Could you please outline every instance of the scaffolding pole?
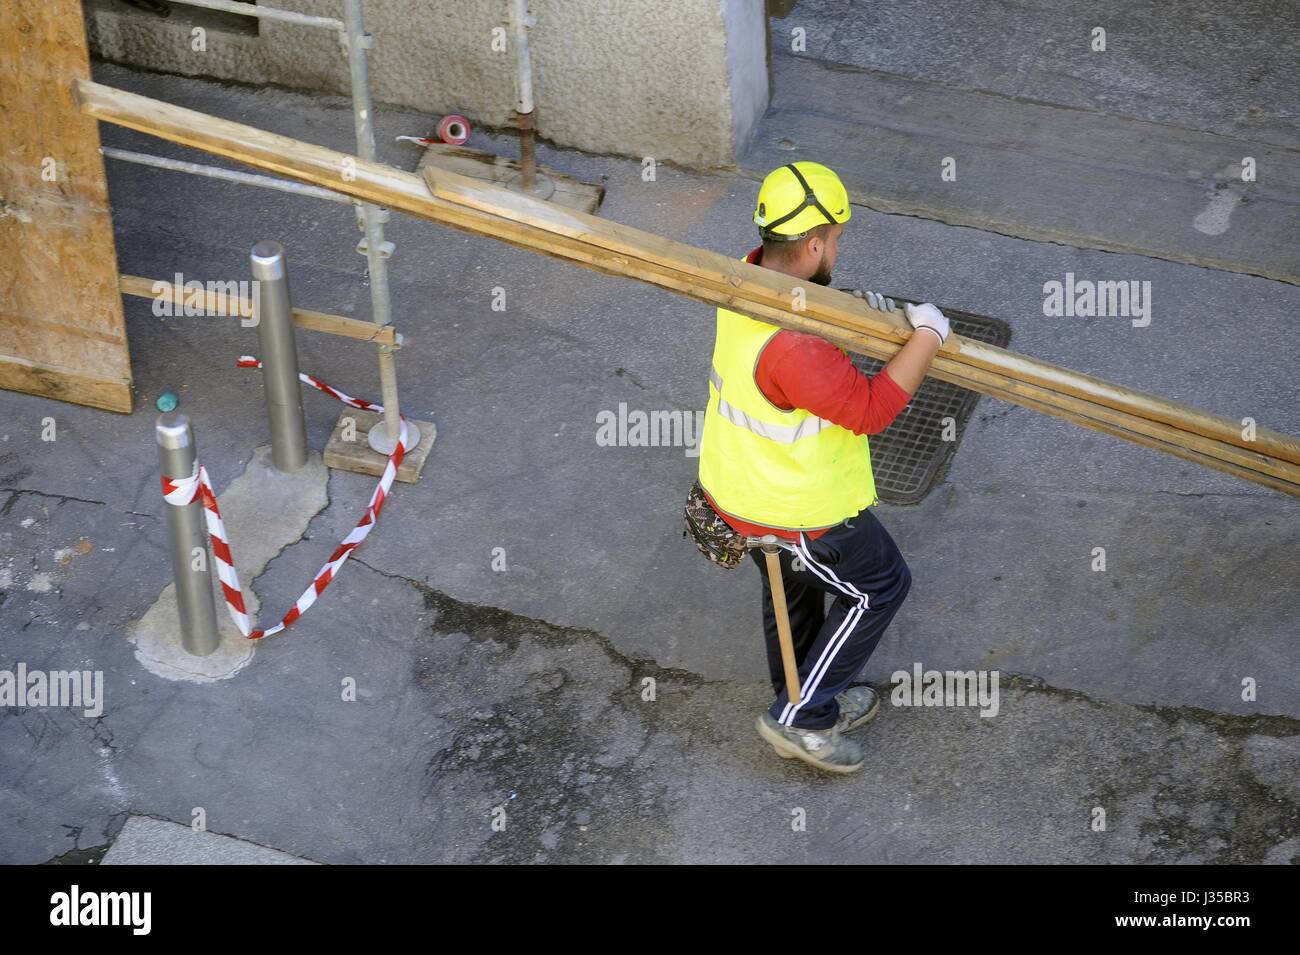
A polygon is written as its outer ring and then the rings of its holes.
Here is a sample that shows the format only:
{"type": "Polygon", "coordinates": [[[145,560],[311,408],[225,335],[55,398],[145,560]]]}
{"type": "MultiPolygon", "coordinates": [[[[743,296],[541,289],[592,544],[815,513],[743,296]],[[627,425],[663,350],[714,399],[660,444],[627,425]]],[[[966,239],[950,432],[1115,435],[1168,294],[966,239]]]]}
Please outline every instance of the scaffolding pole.
{"type": "MultiPolygon", "coordinates": [[[[356,248],[367,260],[373,323],[378,333],[391,324],[392,314],[387,262],[395,250],[395,244],[385,238],[384,229],[389,210],[367,202],[357,203],[320,188],[198,164],[105,147],[101,153],[115,159],[249,185],[355,204],[358,224],[365,236],[356,248]]],[[[173,0],[184,5],[335,31],[347,56],[349,81],[358,156],[367,162],[376,159],[367,54],[374,41],[365,31],[363,0],[344,0],[345,21],[232,0],[173,0]]],[[[400,412],[393,345],[378,343],[380,387],[384,409],[383,419],[368,431],[368,444],[373,450],[386,456],[395,450],[400,432],[400,412]]],[[[408,452],[421,440],[420,428],[408,420],[408,452]]]]}
{"type": "MultiPolygon", "coordinates": [[[[345,31],[358,157],[367,162],[375,160],[375,143],[368,72],[367,51],[372,44],[372,37],[365,32],[362,0],[344,0],[345,31]]],[[[388,211],[370,203],[361,203],[359,216],[364,234],[363,250],[368,262],[373,322],[379,329],[391,323],[391,302],[386,261],[395,247],[385,239],[383,223],[388,217],[388,211]]],[[[368,443],[373,450],[389,456],[396,447],[400,430],[400,416],[393,349],[386,345],[378,345],[379,367],[384,420],[369,430],[368,443]]],[[[407,450],[415,447],[420,441],[420,430],[409,422],[407,450]]]]}

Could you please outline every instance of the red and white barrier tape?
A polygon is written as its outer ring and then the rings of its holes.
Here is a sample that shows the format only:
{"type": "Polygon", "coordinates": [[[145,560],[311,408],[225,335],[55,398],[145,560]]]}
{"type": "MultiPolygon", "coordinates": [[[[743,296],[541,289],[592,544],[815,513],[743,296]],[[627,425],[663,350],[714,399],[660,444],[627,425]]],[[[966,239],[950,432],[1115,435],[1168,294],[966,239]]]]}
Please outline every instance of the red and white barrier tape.
{"type": "MultiPolygon", "coordinates": [[[[351,397],[335,389],[314,376],[299,371],[298,377],[301,381],[353,407],[364,410],[369,410],[382,413],[384,409],[382,405],[351,397]]],[[[237,367],[244,368],[262,368],[262,363],[254,356],[245,355],[240,357],[237,363],[237,367]]]]}
{"type": "MultiPolygon", "coordinates": [[[[164,499],[170,504],[184,506],[192,502],[196,494],[201,494],[207,526],[228,610],[240,633],[252,640],[279,633],[291,625],[314,604],[317,598],[336,577],[349,556],[367,537],[376,524],[406,450],[408,430],[404,416],[400,421],[399,438],[362,518],[331,555],[295,604],[275,627],[264,630],[251,628],[227,535],[206,470],[196,462],[194,475],[187,479],[162,478],[164,499]]],[[[300,380],[352,407],[383,413],[383,406],[348,396],[311,375],[299,373],[300,380]]],[[[241,356],[237,367],[260,368],[262,363],[253,356],[241,356]]]]}
{"type": "Polygon", "coordinates": [[[190,477],[181,479],[162,477],[163,496],[166,503],[178,506],[188,506],[199,494],[203,507],[203,512],[219,577],[228,611],[240,633],[247,637],[250,633],[250,619],[245,608],[241,588],[225,528],[208,474],[196,461],[194,472],[190,477]]]}

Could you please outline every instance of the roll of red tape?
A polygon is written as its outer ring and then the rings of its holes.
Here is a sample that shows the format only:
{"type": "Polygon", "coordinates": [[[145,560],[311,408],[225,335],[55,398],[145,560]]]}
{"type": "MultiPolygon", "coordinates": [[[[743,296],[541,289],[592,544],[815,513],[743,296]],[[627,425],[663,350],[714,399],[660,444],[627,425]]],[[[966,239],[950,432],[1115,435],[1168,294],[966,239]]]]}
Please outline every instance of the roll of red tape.
{"type": "Polygon", "coordinates": [[[471,131],[470,124],[466,117],[458,114],[444,116],[437,126],[437,136],[442,142],[454,145],[461,145],[469,139],[471,131]]]}

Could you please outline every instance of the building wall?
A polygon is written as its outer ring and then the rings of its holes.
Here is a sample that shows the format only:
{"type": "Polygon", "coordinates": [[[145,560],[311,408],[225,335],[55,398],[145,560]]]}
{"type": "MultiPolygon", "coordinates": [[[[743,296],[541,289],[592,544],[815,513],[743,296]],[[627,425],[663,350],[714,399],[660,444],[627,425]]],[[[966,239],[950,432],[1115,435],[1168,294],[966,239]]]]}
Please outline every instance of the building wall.
{"type": "MultiPolygon", "coordinates": [[[[561,145],[703,167],[733,164],[767,105],[764,0],[531,0],[530,11],[537,23],[530,36],[539,135],[561,145]]],[[[437,115],[458,111],[482,126],[506,126],[512,122],[515,92],[513,42],[503,51],[493,50],[493,27],[503,27],[509,38],[508,0],[367,0],[366,23],[376,42],[371,52],[371,90],[377,103],[397,104],[437,115]]],[[[169,18],[159,18],[117,0],[84,0],[92,52],[105,58],[162,71],[342,93],[347,91],[346,59],[331,31],[177,7],[169,18]],[[207,51],[193,51],[191,31],[195,24],[205,25],[207,51]]],[[[342,18],[342,0],[276,0],[275,7],[342,18]]]]}

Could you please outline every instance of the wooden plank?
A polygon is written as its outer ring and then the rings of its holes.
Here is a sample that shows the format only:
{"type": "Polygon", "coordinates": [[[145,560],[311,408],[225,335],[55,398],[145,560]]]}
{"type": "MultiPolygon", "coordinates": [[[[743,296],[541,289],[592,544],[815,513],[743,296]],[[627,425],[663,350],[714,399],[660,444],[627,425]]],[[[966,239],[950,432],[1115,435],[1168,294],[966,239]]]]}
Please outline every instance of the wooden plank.
{"type": "MultiPolygon", "coordinates": [[[[721,276],[746,300],[760,302],[782,310],[791,310],[793,281],[779,273],[580,212],[555,209],[535,199],[439,169],[426,169],[424,176],[435,196],[452,202],[684,272],[709,283],[721,276]]],[[[1005,374],[1020,381],[1030,381],[1119,410],[1169,424],[1251,450],[1265,449],[1292,462],[1300,464],[1300,441],[1265,429],[1257,431],[1254,439],[1246,439],[1240,423],[1146,393],[1006,351],[1001,348],[953,335],[941,350],[961,362],[1005,374]]],[[[882,312],[842,292],[805,282],[802,286],[807,314],[839,327],[901,340],[911,333],[904,319],[882,312]]]]}
{"type": "MultiPolygon", "coordinates": [[[[987,370],[963,365],[942,352],[935,360],[930,375],[996,397],[1159,450],[1185,445],[1192,453],[1177,455],[1300,497],[1300,467],[1275,458],[1070,396],[1058,394],[1043,386],[1011,380],[987,370]],[[1208,462],[1219,459],[1225,467],[1208,462]]],[[[783,311],[733,297],[720,303],[765,321],[816,334],[856,352],[887,360],[901,347],[899,341],[831,327],[805,313],[783,311]]],[[[554,240],[549,252],[576,261],[585,256],[587,267],[610,274],[632,277],[688,296],[698,292],[700,283],[645,263],[621,257],[606,259],[564,246],[568,240],[554,240]]],[[[500,237],[509,242],[512,237],[505,232],[500,237]]]]}
{"type": "MultiPolygon", "coordinates": [[[[509,218],[431,193],[417,177],[378,164],[118,90],[83,82],[77,85],[83,110],[93,116],[303,181],[615,275],[630,277],[788,327],[808,329],[833,340],[847,333],[866,354],[880,353],[882,343],[897,348],[910,334],[899,317],[873,310],[856,298],[712,253],[682,245],[680,254],[667,255],[671,242],[654,237],[642,247],[629,241],[635,231],[623,225],[606,234],[607,221],[560,208],[544,215],[520,195],[486,196],[493,187],[469,181],[460,184],[461,192],[478,190],[476,202],[513,210],[509,218]],[[807,308],[798,312],[789,308],[796,286],[806,286],[807,308]],[[591,235],[601,234],[603,244],[593,241],[591,235]]],[[[956,346],[941,353],[940,360],[956,362],[954,369],[935,363],[946,374],[969,377],[971,368],[992,374],[982,388],[1000,388],[1013,401],[1041,410],[1042,396],[1058,394],[1169,428],[1158,432],[1182,442],[1179,431],[1208,438],[1214,452],[1188,451],[1218,457],[1226,445],[1291,464],[1300,463],[1300,440],[1261,429],[1255,442],[1246,442],[1236,422],[978,343],[957,339],[956,346]],[[1037,388],[1036,397],[1014,391],[1014,387],[1037,388]]],[[[433,172],[439,190],[448,193],[448,183],[433,172]]],[[[1057,406],[1058,415],[1069,420],[1070,410],[1057,406]]],[[[1106,423],[1128,435],[1136,431],[1106,423]]],[[[1157,439],[1145,434],[1142,445],[1157,439]]]]}
{"type": "MultiPolygon", "coordinates": [[[[83,111],[93,117],[246,163],[252,166],[478,234],[499,237],[503,218],[433,196],[420,177],[373,162],[368,162],[339,152],[99,84],[79,80],[75,93],[83,111]]],[[[768,285],[768,300],[784,307],[794,300],[796,285],[810,295],[839,297],[845,301],[848,327],[875,331],[905,342],[911,331],[903,318],[871,309],[859,299],[714,253],[677,243],[687,257],[702,256],[714,264],[730,286],[741,286],[736,270],[746,270],[746,276],[759,286],[768,285]]],[[[560,235],[558,231],[528,225],[510,241],[543,254],[556,254],[547,247],[560,235]]],[[[562,215],[579,216],[583,214],[519,196],[562,215]]],[[[481,187],[516,196],[507,190],[481,183],[481,187]]],[[[596,223],[610,223],[596,217],[584,217],[596,223]]],[[[699,295],[702,301],[713,301],[715,296],[699,295]]],[[[588,240],[584,244],[596,251],[600,248],[588,240]]]]}
{"type": "MultiPolygon", "coordinates": [[[[339,315],[294,308],[291,316],[296,326],[307,330],[400,348],[404,340],[392,325],[377,327],[372,323],[339,315]]],[[[182,304],[193,299],[195,291],[176,286],[170,282],[123,274],[119,278],[119,289],[123,294],[182,304]]],[[[206,283],[203,295],[203,310],[211,314],[233,316],[248,316],[252,314],[252,302],[241,296],[228,296],[223,293],[207,290],[206,283]]]]}
{"type": "Polygon", "coordinates": [[[1018,394],[991,387],[964,382],[958,372],[946,379],[999,399],[1061,418],[1066,421],[1186,460],[1296,497],[1300,497],[1300,484],[1283,480],[1232,464],[1213,456],[1190,449],[1178,441],[1171,443],[1115,425],[1107,421],[1068,412],[1053,404],[1040,403],[1018,394]]]}
{"type": "MultiPolygon", "coordinates": [[[[1041,385],[1007,379],[990,371],[957,363],[949,354],[940,353],[929,372],[935,377],[1111,434],[1127,438],[1148,447],[1165,450],[1172,445],[1183,444],[1197,452],[1188,459],[1203,463],[1213,457],[1235,466],[1228,473],[1254,481],[1254,474],[1279,478],[1276,482],[1261,480],[1256,482],[1300,495],[1300,466],[1249,450],[1070,396],[1061,395],[1041,385]]],[[[734,292],[722,292],[718,303],[756,318],[821,336],[852,351],[887,360],[902,346],[899,340],[833,328],[808,314],[769,307],[740,299],[734,292]]],[[[555,238],[546,252],[608,274],[629,277],[694,297],[702,283],[646,262],[617,256],[603,258],[575,240],[555,238]]],[[[498,238],[529,247],[522,237],[503,228],[498,238]]]]}
{"type": "Polygon", "coordinates": [[[132,394],[130,381],[113,380],[79,373],[63,365],[55,366],[33,362],[14,356],[0,356],[0,388],[69,402],[110,411],[130,413],[132,405],[132,394]]]}
{"type": "MultiPolygon", "coordinates": [[[[1014,402],[1017,395],[1033,400],[1020,403],[1038,410],[1051,404],[1058,417],[1073,421],[1076,414],[1103,421],[1123,430],[1123,435],[1138,434],[1161,440],[1159,446],[1140,440],[1136,442],[1152,448],[1180,442],[1203,456],[1216,457],[1245,469],[1280,478],[1288,484],[1300,483],[1300,466],[1264,454],[1112,408],[1056,391],[1031,381],[1022,381],[976,366],[961,364],[949,353],[940,352],[930,370],[935,377],[1014,402]]],[[[719,301],[723,306],[772,323],[819,335],[853,351],[888,360],[902,346],[899,340],[832,327],[806,312],[795,312],[747,301],[734,294],[719,301]]],[[[649,263],[621,257],[603,260],[591,255],[586,264],[597,271],[634,278],[690,296],[699,291],[704,280],[687,278],[649,263]]],[[[564,250],[571,260],[577,260],[581,253],[562,244],[565,240],[552,240],[551,255],[564,250]]]]}
{"type": "MultiPolygon", "coordinates": [[[[342,412],[323,452],[323,462],[328,467],[373,476],[382,476],[388,462],[388,457],[370,449],[366,436],[372,427],[383,420],[382,415],[371,411],[348,408],[342,412]]],[[[408,451],[396,473],[396,480],[412,484],[417,483],[437,435],[435,423],[410,419],[420,430],[420,440],[414,449],[408,451]]]]}
{"type": "MultiPolygon", "coordinates": [[[[1211,460],[1225,464],[1218,470],[1300,496],[1300,467],[1288,462],[1100,405],[1032,383],[1012,380],[986,370],[965,365],[942,353],[933,362],[929,375],[987,395],[1041,411],[1074,423],[1133,441],[1144,446],[1168,451],[1174,445],[1190,451],[1192,455],[1177,455],[1213,467],[1211,460]]],[[[893,341],[835,328],[831,330],[815,319],[785,312],[786,326],[818,335],[849,350],[883,360],[891,358],[901,346],[893,341]]],[[[765,313],[765,307],[751,306],[748,311],[759,320],[775,321],[776,315],[765,313]]]]}
{"type": "MultiPolygon", "coordinates": [[[[521,175],[520,165],[517,160],[469,147],[442,143],[431,143],[415,169],[418,174],[430,166],[446,170],[468,177],[505,185],[521,175]]],[[[605,191],[602,185],[582,181],[550,167],[538,164],[537,170],[552,181],[556,191],[545,201],[593,215],[600,207],[605,191]]]]}
{"type": "Polygon", "coordinates": [[[295,325],[310,331],[350,338],[355,340],[390,345],[396,350],[404,345],[404,335],[400,333],[391,325],[379,327],[370,322],[333,314],[295,308],[292,311],[292,318],[295,325]]]}
{"type": "Polygon", "coordinates": [[[115,293],[117,267],[97,124],[79,112],[69,93],[72,81],[90,76],[80,0],[6,0],[0,4],[0,136],[5,146],[0,166],[0,304],[0,387],[121,412],[131,412],[131,371],[121,301],[115,293]]]}

